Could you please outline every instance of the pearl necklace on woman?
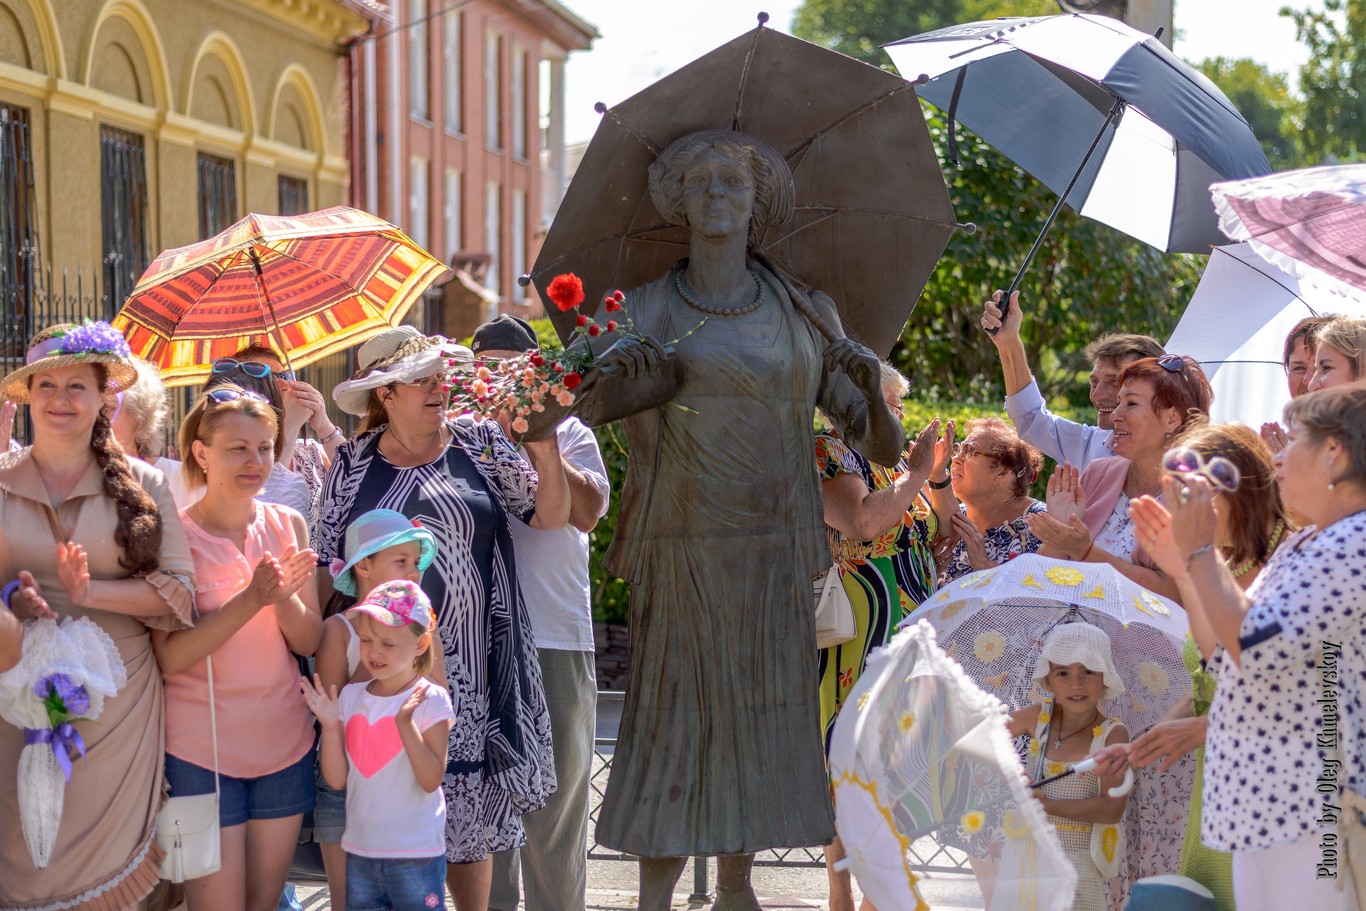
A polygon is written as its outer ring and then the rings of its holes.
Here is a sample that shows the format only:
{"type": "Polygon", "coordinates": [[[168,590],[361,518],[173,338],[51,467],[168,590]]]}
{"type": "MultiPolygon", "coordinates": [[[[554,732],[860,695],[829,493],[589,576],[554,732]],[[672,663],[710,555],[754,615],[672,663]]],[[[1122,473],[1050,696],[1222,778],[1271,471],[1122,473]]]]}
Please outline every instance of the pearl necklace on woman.
{"type": "Polygon", "coordinates": [[[756,292],[754,300],[750,304],[736,308],[720,308],[704,304],[694,297],[687,285],[681,268],[674,272],[674,283],[679,294],[684,301],[696,309],[709,315],[726,316],[739,316],[754,312],[761,306],[765,296],[764,284],[758,275],[751,271],[748,273],[756,285],[756,292]]]}

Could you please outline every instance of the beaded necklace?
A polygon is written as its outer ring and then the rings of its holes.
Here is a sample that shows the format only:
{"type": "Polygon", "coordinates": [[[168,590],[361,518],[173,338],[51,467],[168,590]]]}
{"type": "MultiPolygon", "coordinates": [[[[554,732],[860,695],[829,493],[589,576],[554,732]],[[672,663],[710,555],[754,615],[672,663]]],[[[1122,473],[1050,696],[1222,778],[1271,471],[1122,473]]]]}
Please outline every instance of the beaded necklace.
{"type": "MultiPolygon", "coordinates": [[[[1278,518],[1267,546],[1267,556],[1274,552],[1285,530],[1285,522],[1278,518]]],[[[1254,556],[1236,567],[1229,566],[1232,577],[1237,578],[1243,576],[1259,563],[1254,556]]]]}
{"type": "Polygon", "coordinates": [[[682,268],[674,271],[674,283],[677,290],[682,299],[691,306],[700,311],[711,315],[726,316],[739,316],[754,312],[762,305],[765,296],[763,283],[759,276],[752,271],[748,273],[754,282],[756,287],[755,299],[746,306],[735,308],[724,308],[714,307],[703,303],[696,299],[686,284],[682,268]]]}

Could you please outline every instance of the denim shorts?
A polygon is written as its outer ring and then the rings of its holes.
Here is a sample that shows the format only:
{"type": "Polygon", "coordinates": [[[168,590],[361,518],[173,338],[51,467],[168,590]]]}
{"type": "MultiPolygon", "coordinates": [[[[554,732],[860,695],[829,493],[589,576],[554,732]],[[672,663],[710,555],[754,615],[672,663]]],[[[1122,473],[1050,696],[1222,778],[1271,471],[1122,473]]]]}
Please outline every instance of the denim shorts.
{"type": "MultiPolygon", "coordinates": [[[[225,827],[243,824],[252,819],[272,819],[289,817],[307,812],[314,807],[315,799],[313,749],[301,759],[279,771],[255,778],[237,778],[220,774],[220,826],[225,827]]],[[[170,796],[189,796],[212,793],[214,789],[214,771],[165,754],[165,774],[170,786],[170,796]]]]}
{"type": "Polygon", "coordinates": [[[334,789],[328,785],[319,766],[316,776],[316,803],[313,813],[313,840],[318,843],[333,844],[340,842],[345,828],[346,818],[346,788],[334,789]]]}
{"type": "Polygon", "coordinates": [[[430,858],[374,858],[358,856],[348,852],[346,856],[346,911],[430,911],[444,907],[446,864],[445,856],[430,858]]]}

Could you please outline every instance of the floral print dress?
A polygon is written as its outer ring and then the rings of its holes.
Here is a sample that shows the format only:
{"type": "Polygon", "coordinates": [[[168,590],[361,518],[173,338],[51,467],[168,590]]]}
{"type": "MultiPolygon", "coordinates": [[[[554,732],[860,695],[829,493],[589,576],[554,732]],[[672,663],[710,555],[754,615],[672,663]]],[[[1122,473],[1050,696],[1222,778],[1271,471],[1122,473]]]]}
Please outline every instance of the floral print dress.
{"type": "MultiPolygon", "coordinates": [[[[827,528],[832,556],[840,568],[841,580],[852,606],[857,628],[853,640],[819,652],[820,701],[822,727],[827,753],[839,709],[862,673],[869,653],[885,644],[901,619],[914,611],[935,589],[935,567],[931,544],[937,532],[937,521],[924,495],[919,495],[898,524],[869,542],[852,541],[832,528],[827,528]]],[[[846,473],[859,477],[871,492],[888,488],[905,468],[904,463],[891,470],[873,464],[842,441],[836,433],[824,430],[815,437],[817,466],[824,481],[846,473]]]]}
{"type": "MultiPolygon", "coordinates": [[[[1037,552],[1043,543],[1029,529],[1026,519],[1028,515],[1047,512],[1045,504],[1032,499],[1029,506],[1021,516],[997,526],[987,529],[983,533],[984,547],[989,558],[999,565],[1022,554],[1037,552]]],[[[966,543],[960,540],[955,544],[948,563],[939,578],[938,585],[942,587],[973,571],[968,555],[966,543]]],[[[959,515],[966,518],[966,507],[960,504],[959,515]]]]}

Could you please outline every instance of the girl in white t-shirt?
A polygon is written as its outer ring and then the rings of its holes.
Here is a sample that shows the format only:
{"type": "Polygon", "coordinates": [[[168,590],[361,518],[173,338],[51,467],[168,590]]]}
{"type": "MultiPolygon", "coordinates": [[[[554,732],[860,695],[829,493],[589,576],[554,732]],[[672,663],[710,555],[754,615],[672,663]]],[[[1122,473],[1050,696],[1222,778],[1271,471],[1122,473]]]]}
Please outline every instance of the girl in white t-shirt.
{"type": "MultiPolygon", "coordinates": [[[[435,557],[436,541],[431,532],[393,509],[375,509],[360,515],[347,527],[344,542],[345,560],[336,560],[330,570],[335,591],[363,601],[378,584],[405,579],[417,583],[435,557]]],[[[345,827],[345,790],[331,789],[319,768],[317,776],[317,802],[314,810],[313,837],[320,847],[327,878],[332,907],[345,909],[345,853],[340,845],[345,827]]],[[[325,617],[322,640],[316,655],[316,670],[324,689],[334,687],[339,691],[349,683],[367,682],[371,676],[361,663],[360,639],[344,609],[325,617]]],[[[426,676],[444,686],[444,663],[439,644],[432,649],[436,661],[426,676]]]]}
{"type": "Polygon", "coordinates": [[[339,696],[335,686],[325,687],[319,675],[300,684],[322,731],[320,758],[323,773],[330,787],[347,789],[346,824],[341,843],[346,855],[346,906],[372,909],[391,908],[395,911],[425,911],[442,906],[445,886],[445,802],[441,790],[453,712],[447,691],[423,676],[431,670],[437,647],[434,614],[429,599],[413,581],[403,580],[379,584],[349,614],[360,640],[361,664],[372,679],[344,686],[339,696]]]}

